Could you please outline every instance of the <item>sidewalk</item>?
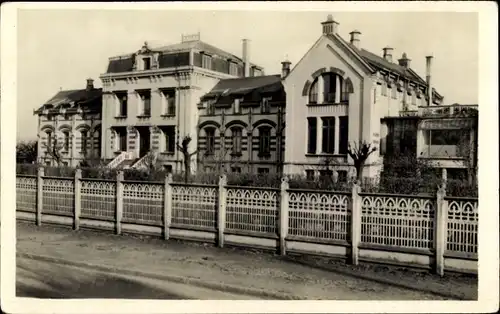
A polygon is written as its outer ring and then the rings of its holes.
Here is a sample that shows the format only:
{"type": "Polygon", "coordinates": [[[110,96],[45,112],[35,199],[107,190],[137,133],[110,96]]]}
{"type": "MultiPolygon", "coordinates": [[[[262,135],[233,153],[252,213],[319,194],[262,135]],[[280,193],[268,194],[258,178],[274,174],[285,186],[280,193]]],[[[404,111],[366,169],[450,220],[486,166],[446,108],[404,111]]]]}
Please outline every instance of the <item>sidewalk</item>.
{"type": "Polygon", "coordinates": [[[138,273],[142,272],[164,276],[182,277],[216,287],[223,290],[226,285],[286,295],[293,299],[374,300],[410,300],[477,299],[477,278],[471,276],[447,273],[443,279],[427,272],[420,272],[394,267],[365,264],[358,266],[347,265],[343,262],[326,258],[304,257],[281,257],[268,253],[232,248],[217,248],[207,244],[131,236],[118,236],[107,233],[88,231],[73,231],[67,228],[48,226],[37,227],[31,223],[17,222],[17,253],[38,255],[75,262],[82,262],[109,268],[124,269],[138,273]]]}

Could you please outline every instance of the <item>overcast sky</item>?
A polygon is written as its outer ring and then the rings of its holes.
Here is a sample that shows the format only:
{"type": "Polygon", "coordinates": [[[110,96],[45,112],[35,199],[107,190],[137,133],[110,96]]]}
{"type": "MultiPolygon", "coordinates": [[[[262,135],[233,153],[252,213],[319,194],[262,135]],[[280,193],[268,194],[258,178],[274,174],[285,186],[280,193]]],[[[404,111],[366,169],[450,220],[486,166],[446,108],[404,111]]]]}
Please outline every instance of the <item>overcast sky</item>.
{"type": "Polygon", "coordinates": [[[350,31],[357,29],[361,31],[361,47],[381,55],[383,47],[388,45],[394,48],[394,57],[396,61],[404,51],[412,61],[412,67],[425,79],[425,55],[434,55],[433,72],[434,87],[445,97],[445,103],[478,103],[478,13],[446,13],[440,12],[424,13],[321,12],[203,11],[142,10],[138,11],[88,10],[18,10],[18,102],[17,139],[24,140],[36,137],[37,121],[32,112],[61,89],[73,89],[84,88],[86,77],[94,78],[96,87],[102,86],[98,76],[106,70],[108,57],[138,50],[146,40],[153,46],[179,42],[182,34],[201,32],[202,40],[234,54],[241,55],[241,38],[250,38],[250,57],[253,62],[264,67],[267,75],[280,73],[280,63],[287,55],[294,66],[321,35],[321,22],[331,13],[338,22],[340,35],[348,40],[350,31]]]}

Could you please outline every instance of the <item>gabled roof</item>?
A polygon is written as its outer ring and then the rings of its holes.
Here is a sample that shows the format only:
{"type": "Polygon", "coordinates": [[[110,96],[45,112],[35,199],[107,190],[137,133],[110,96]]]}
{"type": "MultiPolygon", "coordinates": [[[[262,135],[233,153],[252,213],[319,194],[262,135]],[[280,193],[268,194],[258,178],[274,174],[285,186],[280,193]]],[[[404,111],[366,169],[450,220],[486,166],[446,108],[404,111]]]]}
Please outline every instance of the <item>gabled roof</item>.
{"type": "Polygon", "coordinates": [[[58,111],[60,108],[65,107],[68,109],[75,109],[79,107],[83,108],[92,109],[99,109],[97,105],[98,102],[94,102],[102,97],[102,88],[96,89],[95,88],[90,90],[83,89],[77,90],[68,90],[60,91],[46,102],[38,109],[34,113],[41,113],[45,109],[49,109],[49,111],[58,111]]]}
{"type": "Polygon", "coordinates": [[[260,93],[272,93],[283,89],[280,75],[269,75],[265,76],[261,76],[229,79],[220,80],[217,84],[211,91],[203,96],[202,99],[224,96],[239,95],[246,95],[256,91],[260,93]]]}

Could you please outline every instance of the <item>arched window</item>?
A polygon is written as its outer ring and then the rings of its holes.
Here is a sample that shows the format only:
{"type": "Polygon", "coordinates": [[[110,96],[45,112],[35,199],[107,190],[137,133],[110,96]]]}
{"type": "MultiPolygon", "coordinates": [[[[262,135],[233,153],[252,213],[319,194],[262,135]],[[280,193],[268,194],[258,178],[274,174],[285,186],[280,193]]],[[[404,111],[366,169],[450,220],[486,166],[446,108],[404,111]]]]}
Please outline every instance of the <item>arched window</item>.
{"type": "Polygon", "coordinates": [[[68,151],[70,146],[70,132],[66,130],[62,132],[63,134],[63,149],[66,151],[68,151]]]}
{"type": "Polygon", "coordinates": [[[271,127],[267,126],[261,126],[263,127],[259,127],[259,156],[268,156],[270,153],[271,132],[271,127]]]}
{"type": "Polygon", "coordinates": [[[236,154],[241,154],[242,148],[242,128],[240,127],[234,127],[231,129],[232,133],[232,153],[238,155],[236,154]]]}
{"type": "Polygon", "coordinates": [[[46,130],[47,138],[47,148],[51,148],[53,144],[53,135],[52,131],[48,130],[47,132],[46,130]]]}
{"type": "Polygon", "coordinates": [[[309,103],[328,103],[335,104],[339,103],[348,99],[348,94],[350,87],[345,84],[342,76],[336,73],[332,72],[326,72],[317,77],[313,82],[310,87],[309,92],[309,103]]]}
{"type": "Polygon", "coordinates": [[[207,155],[211,155],[214,154],[215,150],[215,128],[211,127],[207,127],[206,129],[205,127],[206,143],[206,153],[207,155]]]}
{"type": "Polygon", "coordinates": [[[318,79],[316,79],[312,84],[310,89],[309,96],[309,103],[317,103],[318,99],[318,79]]]}
{"type": "Polygon", "coordinates": [[[88,131],[86,130],[82,130],[80,131],[81,135],[81,153],[84,154],[86,153],[88,141],[88,131]]]}

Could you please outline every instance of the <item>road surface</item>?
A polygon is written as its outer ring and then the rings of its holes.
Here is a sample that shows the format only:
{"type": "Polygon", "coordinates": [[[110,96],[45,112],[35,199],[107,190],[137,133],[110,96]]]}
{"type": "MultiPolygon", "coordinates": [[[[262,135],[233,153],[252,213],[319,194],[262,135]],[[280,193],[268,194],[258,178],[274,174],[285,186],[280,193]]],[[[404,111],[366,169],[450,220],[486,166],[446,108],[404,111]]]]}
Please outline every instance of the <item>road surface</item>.
{"type": "Polygon", "coordinates": [[[47,298],[59,299],[64,298],[103,298],[126,299],[206,299],[229,300],[249,300],[258,298],[242,295],[229,293],[197,287],[190,285],[127,275],[106,273],[80,267],[68,266],[24,258],[17,258],[16,296],[20,297],[47,298]]]}

